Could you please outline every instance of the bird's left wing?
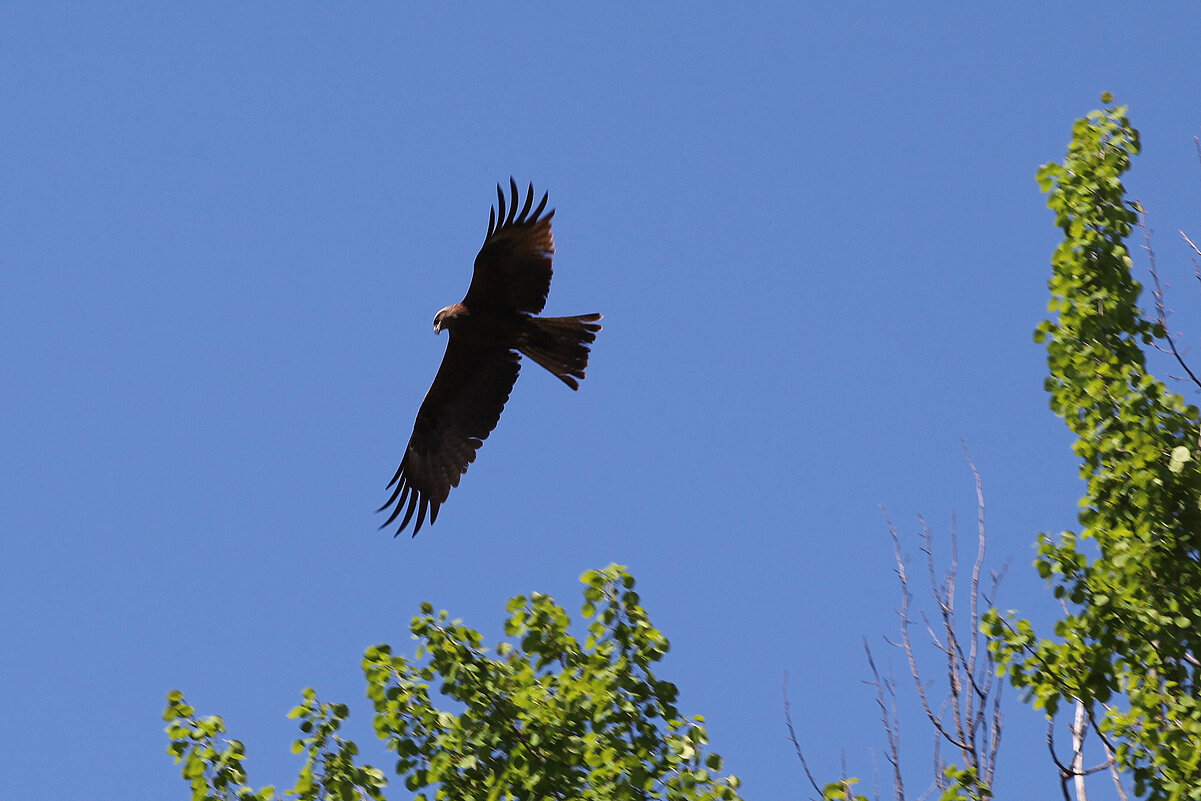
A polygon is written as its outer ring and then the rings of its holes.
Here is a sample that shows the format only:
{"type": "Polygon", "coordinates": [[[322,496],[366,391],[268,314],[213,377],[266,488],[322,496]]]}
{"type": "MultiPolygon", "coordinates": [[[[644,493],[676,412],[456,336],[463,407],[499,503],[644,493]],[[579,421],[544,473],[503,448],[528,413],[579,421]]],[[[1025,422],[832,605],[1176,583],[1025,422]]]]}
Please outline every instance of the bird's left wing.
{"type": "Polygon", "coordinates": [[[542,216],[549,194],[545,194],[534,208],[534,189],[530,183],[523,205],[516,182],[510,178],[511,197],[507,204],[503,190],[497,185],[498,206],[491,210],[487,237],[476,258],[472,280],[463,304],[475,308],[503,308],[534,314],[540,313],[545,304],[553,272],[552,267],[554,244],[551,226],[554,209],[542,216]]]}
{"type": "Polygon", "coordinates": [[[417,513],[413,537],[420,530],[428,514],[431,525],[436,519],[439,509],[475,457],[475,453],[496,425],[519,372],[519,354],[507,349],[477,347],[457,341],[452,335],[435,379],[418,412],[412,435],[397,471],[388,487],[393,492],[378,512],[395,506],[381,528],[388,526],[404,512],[397,534],[405,528],[417,513]]]}

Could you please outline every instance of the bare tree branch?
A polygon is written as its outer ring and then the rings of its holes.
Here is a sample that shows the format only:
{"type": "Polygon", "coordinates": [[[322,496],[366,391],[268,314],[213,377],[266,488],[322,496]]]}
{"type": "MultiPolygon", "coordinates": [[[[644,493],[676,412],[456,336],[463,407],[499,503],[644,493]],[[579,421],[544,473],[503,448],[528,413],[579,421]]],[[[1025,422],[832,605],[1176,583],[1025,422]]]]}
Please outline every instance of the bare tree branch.
{"type": "Polygon", "coordinates": [[[1105,745],[1108,758],[1107,763],[1111,777],[1114,783],[1117,792],[1121,801],[1128,801],[1128,796],[1121,782],[1121,777],[1117,765],[1117,761],[1113,752],[1108,744],[1105,745]]]}
{"type": "MultiPolygon", "coordinates": [[[[977,548],[967,580],[967,617],[957,607],[961,590],[957,519],[953,517],[950,538],[949,567],[941,573],[934,551],[932,528],[919,516],[920,551],[925,555],[930,597],[937,607],[937,617],[915,610],[908,565],[901,549],[899,531],[884,509],[884,514],[890,535],[901,598],[897,613],[900,630],[899,642],[885,637],[885,642],[903,652],[923,711],[934,732],[934,780],[919,801],[952,788],[942,753],[945,743],[960,751],[956,762],[975,773],[974,794],[992,786],[1004,720],[1000,709],[1001,687],[995,672],[995,661],[981,631],[982,608],[990,608],[1005,570],[993,571],[985,581],[986,532],[984,495],[980,475],[965,446],[965,454],[974,479],[977,505],[977,548]],[[924,680],[912,628],[919,620],[937,653],[942,656],[944,669],[936,672],[935,677],[946,681],[946,694],[936,706],[932,692],[937,682],[924,680]]],[[[867,641],[863,642],[874,688],[887,743],[886,757],[892,766],[894,791],[898,801],[904,801],[906,792],[901,771],[899,722],[895,677],[882,675],[867,641]]],[[[793,729],[785,693],[785,714],[790,739],[814,788],[820,791],[804,760],[793,729]]]]}
{"type": "Polygon", "coordinates": [[[785,720],[788,734],[787,738],[793,745],[804,772],[810,783],[820,798],[823,791],[816,781],[808,766],[796,735],[791,716],[791,705],[787,690],[788,680],[788,674],[785,673],[782,689],[785,720]]]}
{"type": "Polygon", "coordinates": [[[876,666],[866,638],[864,638],[863,645],[873,677],[872,685],[877,689],[877,702],[881,712],[881,720],[884,727],[888,744],[887,758],[893,769],[893,779],[895,798],[905,799],[904,785],[900,767],[900,745],[899,722],[896,705],[895,682],[891,676],[887,679],[882,678],[876,666]]]}
{"type": "Polygon", "coordinates": [[[841,755],[841,781],[845,795],[848,801],[854,798],[852,784],[849,780],[846,763],[845,749],[841,755]]]}
{"type": "MultiPolygon", "coordinates": [[[[1146,251],[1149,261],[1149,270],[1154,284],[1153,295],[1155,299],[1157,315],[1156,319],[1163,331],[1165,340],[1168,344],[1170,352],[1185,371],[1194,384],[1201,388],[1201,381],[1190,368],[1179,351],[1167,323],[1167,313],[1163,290],[1159,278],[1156,265],[1155,253],[1151,245],[1152,231],[1146,224],[1145,210],[1137,200],[1135,204],[1138,217],[1138,225],[1144,230],[1144,243],[1142,247],[1146,251]]],[[[1192,244],[1186,236],[1185,240],[1192,244]]]]}
{"type": "MultiPolygon", "coordinates": [[[[940,715],[936,715],[931,707],[917,662],[909,631],[909,627],[912,621],[909,612],[912,596],[909,588],[907,571],[900,548],[899,535],[895,526],[886,514],[886,518],[893,544],[898,576],[902,592],[902,605],[898,613],[901,620],[902,646],[925,714],[937,732],[943,736],[946,740],[962,750],[968,748],[968,744],[959,739],[944,726],[940,715]]],[[[935,641],[939,648],[945,652],[945,647],[935,641]]],[[[928,626],[928,629],[933,637],[933,630],[928,626]]]]}
{"type": "Polygon", "coordinates": [[[1191,248],[1197,256],[1201,256],[1201,250],[1183,230],[1179,230],[1178,232],[1184,240],[1191,248]]]}
{"type": "Polygon", "coordinates": [[[1074,774],[1074,782],[1076,793],[1076,801],[1087,801],[1087,789],[1085,783],[1085,774],[1083,768],[1083,758],[1084,741],[1087,730],[1085,722],[1085,704],[1077,699],[1075,706],[1074,722],[1070,728],[1072,736],[1072,746],[1073,750],[1071,768],[1074,774]]]}
{"type": "MultiPolygon", "coordinates": [[[[987,540],[985,522],[986,507],[981,476],[965,444],[961,443],[974,480],[977,503],[977,552],[972,571],[970,591],[970,625],[972,630],[970,657],[965,663],[965,671],[980,701],[979,717],[973,724],[984,735],[986,756],[980,760],[980,779],[991,788],[1003,727],[1003,717],[1000,706],[1003,685],[997,684],[993,657],[986,647],[981,647],[983,637],[979,601],[981,596],[980,580],[984,564],[987,540]],[[993,700],[990,725],[985,725],[985,716],[990,695],[993,700]],[[978,685],[976,680],[981,675],[985,676],[983,685],[978,685]],[[978,660],[982,654],[985,662],[982,668],[978,660]]],[[[984,601],[991,606],[991,599],[995,594],[1004,571],[1004,566],[1000,573],[993,573],[989,593],[984,601]]]]}
{"type": "Polygon", "coordinates": [[[1049,718],[1046,739],[1051,758],[1059,772],[1061,789],[1063,795],[1064,801],[1072,801],[1068,788],[1068,782],[1073,773],[1072,769],[1064,765],[1060,760],[1056,752],[1054,742],[1054,720],[1049,718]]]}

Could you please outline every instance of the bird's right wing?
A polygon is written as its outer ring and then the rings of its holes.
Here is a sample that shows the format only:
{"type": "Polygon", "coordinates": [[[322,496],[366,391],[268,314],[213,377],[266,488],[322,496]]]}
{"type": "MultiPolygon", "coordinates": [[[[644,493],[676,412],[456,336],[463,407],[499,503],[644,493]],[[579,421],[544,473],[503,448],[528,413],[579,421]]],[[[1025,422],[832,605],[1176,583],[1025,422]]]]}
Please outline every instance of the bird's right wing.
{"type": "Polygon", "coordinates": [[[420,530],[428,513],[431,525],[436,519],[439,509],[475,457],[476,451],[496,425],[519,372],[519,354],[507,349],[484,349],[457,342],[452,335],[435,379],[418,412],[412,435],[397,471],[388,487],[393,492],[378,512],[395,506],[381,528],[388,526],[404,512],[397,534],[417,515],[413,536],[420,530]]]}

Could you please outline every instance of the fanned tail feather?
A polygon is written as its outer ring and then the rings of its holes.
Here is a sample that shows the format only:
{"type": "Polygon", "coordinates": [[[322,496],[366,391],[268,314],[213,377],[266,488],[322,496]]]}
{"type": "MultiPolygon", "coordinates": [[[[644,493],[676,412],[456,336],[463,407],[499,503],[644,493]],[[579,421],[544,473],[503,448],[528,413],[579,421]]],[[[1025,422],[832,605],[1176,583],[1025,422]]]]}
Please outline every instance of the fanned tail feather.
{"type": "Polygon", "coordinates": [[[603,317],[598,313],[578,316],[550,318],[529,318],[528,326],[518,347],[521,352],[549,371],[574,390],[578,390],[579,384],[578,379],[584,379],[590,351],[589,346],[595,339],[602,326],[596,323],[603,317]]]}

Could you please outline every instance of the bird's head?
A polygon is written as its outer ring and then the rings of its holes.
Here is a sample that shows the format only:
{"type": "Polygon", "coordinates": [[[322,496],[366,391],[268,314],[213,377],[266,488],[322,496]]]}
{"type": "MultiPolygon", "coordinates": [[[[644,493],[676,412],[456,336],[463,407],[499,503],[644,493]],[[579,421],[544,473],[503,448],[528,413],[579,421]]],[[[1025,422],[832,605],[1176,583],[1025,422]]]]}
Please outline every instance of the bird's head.
{"type": "Polygon", "coordinates": [[[434,334],[439,334],[445,329],[450,328],[451,322],[457,315],[462,304],[456,304],[443,308],[435,316],[433,326],[434,334]]]}

